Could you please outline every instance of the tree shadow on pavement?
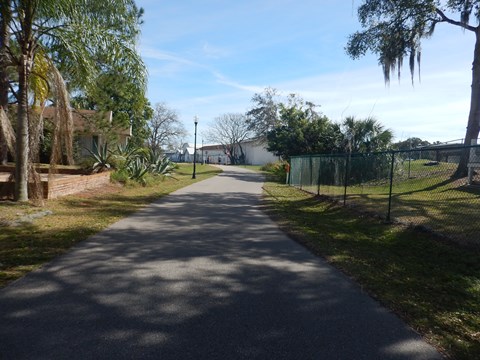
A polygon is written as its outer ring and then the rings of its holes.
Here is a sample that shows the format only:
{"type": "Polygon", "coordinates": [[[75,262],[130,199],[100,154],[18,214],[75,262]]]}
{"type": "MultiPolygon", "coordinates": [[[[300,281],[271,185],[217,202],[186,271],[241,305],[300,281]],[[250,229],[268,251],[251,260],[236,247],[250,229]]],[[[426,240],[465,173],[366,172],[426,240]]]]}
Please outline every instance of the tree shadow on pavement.
{"type": "MultiPolygon", "coordinates": [[[[219,193],[188,192],[166,197],[76,246],[73,250],[0,292],[0,358],[13,359],[91,358],[224,359],[433,359],[440,357],[396,317],[381,308],[348,279],[281,233],[273,222],[260,211],[260,195],[232,191],[219,193]]],[[[234,174],[243,181],[249,181],[249,174],[234,174]]]]}

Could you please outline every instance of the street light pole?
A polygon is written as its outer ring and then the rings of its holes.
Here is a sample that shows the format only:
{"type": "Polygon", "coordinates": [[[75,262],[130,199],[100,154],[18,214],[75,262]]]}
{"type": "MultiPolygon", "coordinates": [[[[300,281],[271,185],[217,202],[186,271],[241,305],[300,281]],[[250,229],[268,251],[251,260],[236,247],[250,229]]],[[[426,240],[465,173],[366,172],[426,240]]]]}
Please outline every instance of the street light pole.
{"type": "Polygon", "coordinates": [[[193,170],[192,179],[196,179],[196,145],[197,129],[198,119],[196,115],[194,118],[195,129],[194,136],[194,153],[193,166],[193,170]]]}

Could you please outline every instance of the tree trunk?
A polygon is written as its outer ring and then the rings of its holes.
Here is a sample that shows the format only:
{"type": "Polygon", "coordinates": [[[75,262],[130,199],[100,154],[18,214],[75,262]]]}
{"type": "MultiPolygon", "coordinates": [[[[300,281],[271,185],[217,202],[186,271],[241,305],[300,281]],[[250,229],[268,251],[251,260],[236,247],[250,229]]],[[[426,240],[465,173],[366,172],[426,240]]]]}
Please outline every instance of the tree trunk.
{"type": "MultiPolygon", "coordinates": [[[[471,97],[470,110],[464,143],[467,147],[471,145],[471,140],[477,139],[480,128],[480,26],[476,31],[476,39],[473,64],[472,69],[472,76],[471,97]]],[[[463,150],[458,167],[454,175],[456,177],[463,177],[467,175],[468,171],[467,166],[470,152],[468,148],[463,150]]]]}
{"type": "Polygon", "coordinates": [[[239,164],[245,165],[245,155],[242,147],[240,143],[241,142],[238,142],[238,146],[240,151],[240,155],[238,159],[239,159],[239,164]]]}
{"type": "Polygon", "coordinates": [[[16,156],[15,179],[15,201],[28,201],[28,161],[29,147],[28,116],[28,82],[29,60],[28,55],[22,55],[18,71],[19,78],[18,101],[17,127],[16,132],[17,136],[16,143],[16,156]]]}
{"type": "MultiPolygon", "coordinates": [[[[6,69],[7,67],[7,53],[6,49],[9,45],[9,34],[8,23],[10,20],[10,0],[0,6],[0,13],[1,17],[0,22],[0,107],[7,111],[8,102],[9,80],[6,69]]],[[[0,129],[0,164],[4,165],[7,163],[8,157],[7,142],[5,136],[6,129],[0,129]]]]}

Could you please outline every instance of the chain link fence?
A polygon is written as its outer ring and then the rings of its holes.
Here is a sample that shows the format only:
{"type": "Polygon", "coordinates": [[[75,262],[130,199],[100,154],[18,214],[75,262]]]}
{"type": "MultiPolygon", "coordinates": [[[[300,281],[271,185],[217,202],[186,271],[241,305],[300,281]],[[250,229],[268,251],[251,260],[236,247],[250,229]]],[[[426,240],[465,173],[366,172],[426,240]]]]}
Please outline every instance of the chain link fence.
{"type": "Polygon", "coordinates": [[[380,153],[297,156],[291,158],[289,184],[311,193],[326,196],[340,203],[388,220],[421,227],[462,243],[480,245],[480,175],[475,174],[480,172],[480,146],[442,145],[406,151],[393,151],[380,153]],[[461,178],[454,177],[462,152],[466,152],[468,158],[469,176],[461,178]]]}

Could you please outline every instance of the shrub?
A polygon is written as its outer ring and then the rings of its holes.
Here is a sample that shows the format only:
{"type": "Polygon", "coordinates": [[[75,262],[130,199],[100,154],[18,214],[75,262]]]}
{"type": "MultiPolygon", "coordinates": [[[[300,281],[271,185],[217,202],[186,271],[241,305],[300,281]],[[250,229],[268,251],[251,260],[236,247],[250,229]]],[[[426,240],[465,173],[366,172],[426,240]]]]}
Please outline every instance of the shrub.
{"type": "Polygon", "coordinates": [[[262,166],[260,170],[264,171],[268,173],[271,181],[282,183],[285,183],[287,174],[286,168],[287,170],[288,162],[286,161],[280,161],[278,162],[272,163],[268,163],[262,166]]]}
{"type": "Polygon", "coordinates": [[[129,161],[126,165],[125,170],[127,171],[128,175],[129,178],[140,183],[144,186],[146,184],[145,177],[149,170],[149,165],[144,162],[142,158],[138,157],[136,157],[131,161],[129,161]]]}
{"type": "Polygon", "coordinates": [[[160,176],[167,177],[171,177],[173,173],[176,168],[176,164],[175,164],[167,158],[163,157],[163,158],[159,159],[154,163],[152,163],[150,168],[152,173],[155,175],[160,176]]]}
{"type": "Polygon", "coordinates": [[[125,170],[127,169],[119,169],[112,172],[110,177],[111,181],[120,183],[125,184],[127,184],[129,180],[129,176],[127,171],[125,170]]]}
{"type": "Polygon", "coordinates": [[[94,166],[95,160],[91,157],[87,157],[89,158],[85,158],[78,164],[82,170],[83,173],[88,174],[92,173],[93,169],[93,164],[94,166]]]}
{"type": "Polygon", "coordinates": [[[171,176],[176,168],[176,164],[172,162],[160,153],[149,149],[135,147],[129,143],[127,146],[118,145],[114,151],[109,151],[102,148],[98,153],[92,153],[92,158],[95,162],[94,166],[98,167],[102,164],[108,161],[108,165],[118,170],[112,176],[112,180],[127,184],[129,179],[144,185],[155,182],[154,177],[162,176],[162,178],[171,176]]]}

